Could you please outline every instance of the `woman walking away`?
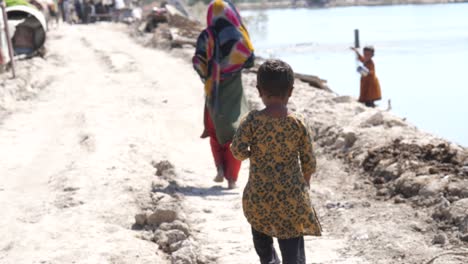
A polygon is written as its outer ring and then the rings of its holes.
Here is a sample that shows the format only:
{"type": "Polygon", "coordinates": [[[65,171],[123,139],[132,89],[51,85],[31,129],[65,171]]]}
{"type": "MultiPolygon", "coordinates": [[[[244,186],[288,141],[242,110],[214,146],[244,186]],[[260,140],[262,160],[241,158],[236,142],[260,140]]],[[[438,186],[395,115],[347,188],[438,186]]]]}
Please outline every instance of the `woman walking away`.
{"type": "Polygon", "coordinates": [[[381,89],[378,78],[376,76],[374,63],[372,59],[375,52],[374,47],[370,46],[366,46],[363,50],[363,54],[362,56],[356,48],[351,48],[357,54],[358,58],[364,65],[365,69],[361,72],[360,91],[359,102],[364,103],[368,107],[375,107],[375,101],[381,100],[381,89]]]}
{"type": "Polygon", "coordinates": [[[261,264],[277,264],[281,263],[274,249],[272,236],[278,238],[283,264],[305,264],[304,235],[321,236],[321,227],[311,203],[309,195],[309,182],[316,168],[316,161],[313,150],[311,133],[302,118],[288,110],[287,104],[293,90],[294,74],[290,66],[286,63],[279,60],[268,60],[259,68],[257,76],[257,87],[265,108],[260,111],[252,111],[241,123],[234,137],[231,148],[235,157],[241,160],[250,158],[250,173],[248,182],[243,194],[243,206],[244,214],[251,225],[254,245],[261,264]]]}
{"type": "Polygon", "coordinates": [[[229,148],[235,132],[238,126],[240,117],[246,114],[248,110],[247,102],[244,95],[241,76],[242,69],[252,67],[254,60],[253,48],[247,31],[243,24],[240,16],[234,5],[230,1],[214,0],[209,5],[207,15],[207,27],[200,35],[197,41],[196,53],[193,59],[194,67],[204,83],[206,97],[204,113],[204,123],[205,129],[201,138],[209,137],[212,151],[217,169],[216,182],[223,182],[225,177],[228,181],[228,188],[235,189],[240,167],[242,163],[234,158],[229,148]]]}

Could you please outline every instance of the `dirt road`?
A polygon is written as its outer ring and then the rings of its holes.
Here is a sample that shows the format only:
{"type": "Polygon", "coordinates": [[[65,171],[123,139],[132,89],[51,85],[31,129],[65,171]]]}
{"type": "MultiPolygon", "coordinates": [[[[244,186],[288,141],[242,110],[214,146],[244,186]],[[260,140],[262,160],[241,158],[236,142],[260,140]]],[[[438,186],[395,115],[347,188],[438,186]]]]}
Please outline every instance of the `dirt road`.
{"type": "MultiPolygon", "coordinates": [[[[2,211],[0,223],[0,263],[162,263],[154,244],[138,239],[130,228],[134,220],[134,214],[139,210],[138,203],[147,198],[153,172],[150,163],[152,156],[167,152],[174,142],[167,140],[169,134],[176,139],[184,137],[184,132],[192,128],[182,121],[176,128],[178,116],[185,119],[188,112],[171,111],[164,102],[165,98],[176,104],[178,96],[185,95],[193,100],[186,103],[185,110],[198,103],[197,91],[188,89],[186,80],[177,77],[180,70],[177,60],[171,59],[164,53],[140,48],[122,33],[114,32],[105,26],[99,27],[64,27],[52,33],[49,40],[47,66],[34,73],[51,79],[50,84],[39,97],[19,107],[16,112],[6,118],[0,128],[0,207],[2,211]],[[164,113],[160,110],[165,105],[164,113]]],[[[192,113],[186,117],[195,117],[192,113]]]]}
{"type": "MultiPolygon", "coordinates": [[[[230,192],[212,182],[215,172],[207,141],[199,140],[203,99],[201,84],[187,60],[173,57],[165,52],[143,48],[133,41],[122,26],[105,25],[65,27],[50,33],[47,62],[34,74],[48,80],[47,85],[37,98],[19,103],[12,114],[4,118],[0,126],[0,263],[170,263],[170,258],[159,250],[155,243],[140,239],[137,231],[132,230],[135,215],[150,201],[151,184],[154,176],[152,161],[169,160],[175,167],[180,200],[194,239],[200,246],[199,254],[208,256],[208,263],[258,263],[251,244],[250,229],[242,214],[241,201],[242,188],[230,192]]],[[[340,161],[319,154],[319,169],[313,184],[313,196],[325,229],[323,238],[306,238],[308,263],[419,263],[443,251],[442,247],[431,244],[432,234],[414,230],[431,229],[426,220],[431,217],[424,212],[416,213],[409,205],[375,200],[375,189],[366,183],[364,178],[348,170],[340,161]]],[[[248,164],[244,164],[239,185],[244,186],[247,179],[248,164]]],[[[442,263],[461,263],[458,257],[442,263]]],[[[254,97],[254,92],[250,89],[249,96],[254,97]]],[[[296,99],[298,106],[304,102],[296,99]]]]}

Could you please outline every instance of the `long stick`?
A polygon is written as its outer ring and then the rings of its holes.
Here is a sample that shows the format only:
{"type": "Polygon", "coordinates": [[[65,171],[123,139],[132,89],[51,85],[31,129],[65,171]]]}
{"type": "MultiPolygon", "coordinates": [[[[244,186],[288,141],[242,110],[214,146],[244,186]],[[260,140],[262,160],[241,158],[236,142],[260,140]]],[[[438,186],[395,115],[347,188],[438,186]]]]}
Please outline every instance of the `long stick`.
{"type": "Polygon", "coordinates": [[[10,37],[8,24],[8,20],[6,12],[6,6],[4,1],[2,0],[0,0],[1,2],[1,6],[3,18],[4,28],[5,26],[5,32],[7,40],[8,47],[10,60],[12,70],[13,78],[16,78],[15,66],[13,49],[12,44],[11,38],[10,37]]]}
{"type": "Polygon", "coordinates": [[[355,38],[355,48],[360,48],[360,43],[359,34],[359,30],[357,29],[355,29],[354,34],[355,32],[354,36],[355,34],[354,38],[355,36],[354,40],[355,38]]]}

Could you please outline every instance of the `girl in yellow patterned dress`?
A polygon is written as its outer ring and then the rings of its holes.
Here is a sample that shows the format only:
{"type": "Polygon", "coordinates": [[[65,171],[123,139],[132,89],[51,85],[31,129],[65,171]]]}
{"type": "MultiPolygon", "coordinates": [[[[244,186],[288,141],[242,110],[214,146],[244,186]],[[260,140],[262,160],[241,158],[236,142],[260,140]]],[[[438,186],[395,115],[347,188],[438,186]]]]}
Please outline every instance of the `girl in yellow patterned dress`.
{"type": "Polygon", "coordinates": [[[246,118],[242,121],[234,137],[231,147],[233,155],[240,160],[250,159],[250,172],[249,179],[244,191],[243,200],[243,208],[245,216],[252,227],[254,246],[262,264],[281,263],[273,247],[273,237],[277,237],[284,264],[305,264],[304,235],[321,236],[321,227],[311,203],[309,195],[309,181],[316,168],[316,161],[313,151],[311,133],[302,119],[288,110],[287,104],[293,90],[294,80],[294,73],[288,64],[279,60],[269,60],[260,66],[257,76],[257,86],[261,98],[266,107],[262,110],[250,112],[246,118]]]}

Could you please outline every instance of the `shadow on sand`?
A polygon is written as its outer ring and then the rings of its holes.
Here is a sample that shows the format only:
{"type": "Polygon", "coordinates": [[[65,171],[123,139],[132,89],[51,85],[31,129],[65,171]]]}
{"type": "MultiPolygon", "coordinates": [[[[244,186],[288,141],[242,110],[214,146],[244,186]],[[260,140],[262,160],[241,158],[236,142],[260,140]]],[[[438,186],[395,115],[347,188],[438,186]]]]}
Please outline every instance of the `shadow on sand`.
{"type": "Polygon", "coordinates": [[[231,190],[220,186],[204,187],[181,186],[175,181],[170,181],[168,186],[164,188],[153,189],[153,192],[161,192],[172,195],[179,193],[185,196],[197,196],[204,197],[215,196],[238,195],[240,191],[239,189],[231,190]]]}

